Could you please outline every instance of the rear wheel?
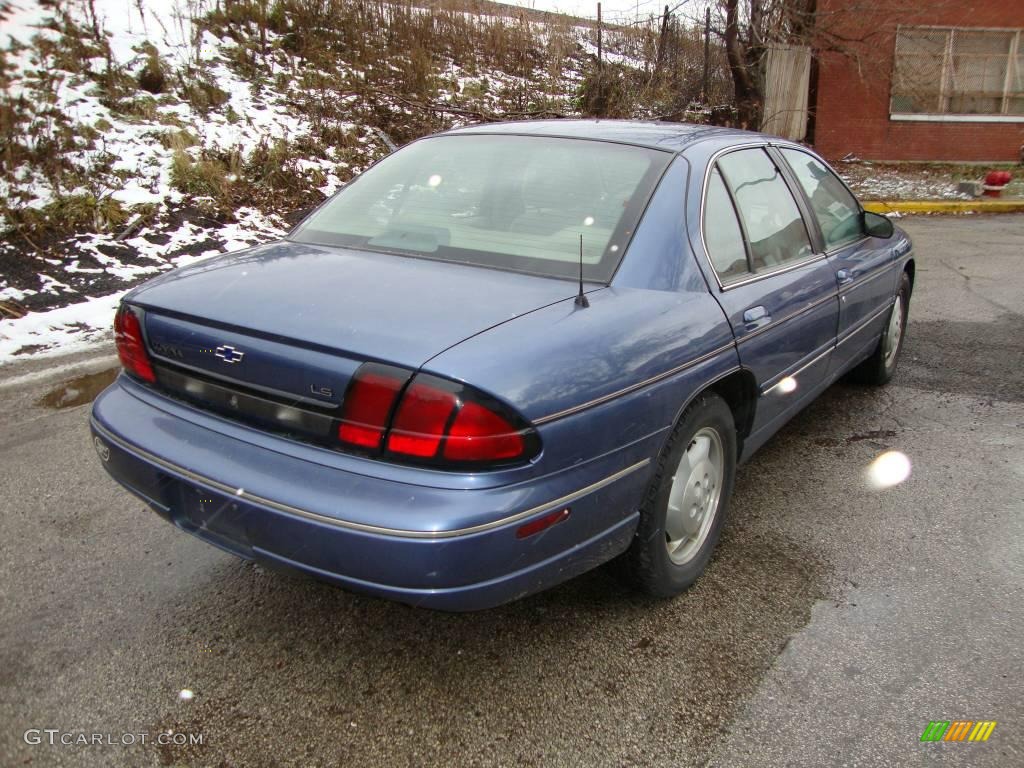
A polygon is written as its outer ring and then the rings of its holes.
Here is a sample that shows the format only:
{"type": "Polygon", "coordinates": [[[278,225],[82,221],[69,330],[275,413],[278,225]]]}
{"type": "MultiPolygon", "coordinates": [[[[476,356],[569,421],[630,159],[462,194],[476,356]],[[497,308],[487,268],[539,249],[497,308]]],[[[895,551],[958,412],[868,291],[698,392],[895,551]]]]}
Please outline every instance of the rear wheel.
{"type": "Polygon", "coordinates": [[[631,580],[646,593],[661,597],[670,597],[688,588],[704,570],[719,536],[733,484],[736,459],[736,432],[731,411],[726,403],[714,393],[703,393],[689,406],[680,419],[663,451],[640,513],[640,519],[634,540],[624,559],[631,580]]]}
{"type": "Polygon", "coordinates": [[[888,383],[895,372],[905,335],[911,290],[909,276],[904,272],[901,278],[900,289],[891,311],[884,331],[874,352],[851,372],[853,379],[864,384],[879,386],[888,383]]]}

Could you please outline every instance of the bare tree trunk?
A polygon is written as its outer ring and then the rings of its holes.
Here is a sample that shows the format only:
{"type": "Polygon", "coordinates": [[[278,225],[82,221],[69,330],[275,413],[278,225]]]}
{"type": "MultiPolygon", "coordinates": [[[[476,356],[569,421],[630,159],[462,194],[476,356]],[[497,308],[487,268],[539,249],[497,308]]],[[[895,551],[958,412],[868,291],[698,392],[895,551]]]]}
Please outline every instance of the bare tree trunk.
{"type": "Polygon", "coordinates": [[[754,31],[755,23],[760,23],[761,17],[759,0],[751,0],[750,19],[751,32],[749,41],[745,44],[740,37],[740,28],[738,0],[724,0],[726,11],[726,24],[724,38],[727,58],[734,86],[737,110],[737,116],[740,127],[755,130],[759,127],[763,96],[759,84],[760,79],[754,69],[759,63],[762,47],[759,33],[754,31]]]}
{"type": "Polygon", "coordinates": [[[668,39],[668,32],[670,15],[669,6],[665,4],[662,22],[661,29],[658,41],[655,65],[652,79],[657,82],[660,76],[664,63],[668,39]]]}

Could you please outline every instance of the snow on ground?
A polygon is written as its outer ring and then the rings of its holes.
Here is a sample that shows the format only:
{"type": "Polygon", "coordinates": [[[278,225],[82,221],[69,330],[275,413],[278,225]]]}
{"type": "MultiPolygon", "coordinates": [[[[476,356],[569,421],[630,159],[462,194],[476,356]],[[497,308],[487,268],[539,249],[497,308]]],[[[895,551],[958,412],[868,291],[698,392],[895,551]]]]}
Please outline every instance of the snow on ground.
{"type": "MultiPolygon", "coordinates": [[[[602,57],[604,61],[612,64],[619,64],[634,67],[642,67],[642,63],[627,55],[609,50],[606,46],[602,52],[602,57]]],[[[576,30],[580,37],[580,44],[586,54],[590,56],[597,57],[598,50],[597,45],[584,36],[589,34],[589,30],[577,27],[576,30]]]]}
{"type": "Polygon", "coordinates": [[[141,227],[134,235],[119,241],[113,234],[82,234],[69,239],[56,254],[62,258],[41,259],[36,288],[10,285],[7,279],[0,275],[0,301],[9,300],[39,304],[68,303],[130,287],[142,280],[178,266],[184,266],[200,259],[226,252],[235,251],[285,236],[288,230],[280,219],[269,217],[252,208],[240,208],[235,213],[236,222],[211,228],[187,219],[172,226],[141,227]],[[32,300],[46,298],[45,302],[32,300]]]}
{"type": "MultiPolygon", "coordinates": [[[[175,151],[170,137],[185,131],[193,147],[179,147],[197,159],[201,150],[238,153],[246,158],[259,146],[278,139],[293,140],[311,133],[311,123],[287,104],[287,94],[265,87],[257,93],[250,82],[235,75],[224,61],[224,53],[235,45],[231,39],[219,39],[206,31],[194,42],[187,9],[175,0],[144,4],[131,0],[95,0],[96,14],[108,37],[116,62],[134,72],[142,68],[146,58],[143,47],[149,42],[174,67],[190,64],[205,69],[215,86],[229,95],[229,102],[219,109],[200,112],[190,104],[168,92],[153,100],[155,118],[145,121],[112,113],[101,101],[101,93],[89,79],[56,73],[57,108],[76,125],[99,132],[103,138],[96,146],[65,154],[69,161],[86,169],[107,157],[116,158],[111,171],[123,178],[116,187],[87,190],[99,197],[109,196],[128,206],[143,203],[181,203],[182,194],[171,186],[171,165],[175,151]]],[[[54,12],[37,1],[21,0],[15,7],[13,27],[4,22],[4,33],[26,47],[11,56],[11,97],[22,96],[32,103],[45,103],[47,95],[38,85],[34,74],[48,65],[29,44],[36,34],[55,35],[43,26],[54,12]]],[[[15,183],[0,178],[0,196],[20,196],[26,204],[39,209],[55,199],[56,192],[40,174],[28,178],[24,172],[15,183]]],[[[307,169],[318,168],[328,179],[337,173],[339,163],[324,159],[310,159],[307,169]]],[[[100,58],[94,67],[102,72],[107,64],[100,58]]],[[[268,59],[268,76],[274,76],[274,62],[268,59]]],[[[354,124],[342,124],[340,129],[358,131],[354,124]]]]}
{"type": "MultiPolygon", "coordinates": [[[[120,61],[126,61],[135,56],[137,45],[147,41],[154,45],[162,56],[166,57],[179,66],[187,64],[194,59],[192,17],[208,12],[214,4],[205,0],[159,0],[155,3],[148,0],[93,0],[99,26],[109,33],[114,55],[120,61]]],[[[205,45],[201,44],[199,49],[205,49],[205,45]]]]}
{"type": "MultiPolygon", "coordinates": [[[[196,253],[187,253],[168,259],[161,254],[180,250],[207,237],[210,233],[188,220],[169,235],[169,241],[158,246],[141,236],[125,240],[124,245],[132,250],[134,258],[150,262],[125,264],[116,257],[103,253],[98,247],[110,245],[110,237],[100,235],[80,236],[78,247],[82,256],[62,265],[63,274],[70,283],[83,276],[87,284],[91,275],[106,274],[119,278],[130,286],[144,278],[226,252],[237,251],[268,240],[283,237],[287,231],[254,209],[241,209],[235,213],[239,222],[224,226],[217,231],[218,245],[196,253]],[[83,267],[80,262],[87,257],[102,267],[83,267]]],[[[40,273],[41,291],[74,296],[75,303],[49,311],[31,312],[22,318],[0,320],[0,367],[30,355],[34,357],[61,355],[86,349],[108,340],[116,306],[128,289],[93,297],[78,291],[75,287],[40,273]]],[[[34,292],[5,287],[6,281],[0,280],[0,300],[22,301],[34,292]]]]}
{"type": "Polygon", "coordinates": [[[969,199],[967,195],[960,194],[957,189],[958,178],[948,170],[918,166],[877,164],[864,161],[837,163],[836,168],[843,179],[860,198],[866,200],[946,200],[969,199]]]}
{"type": "MultiPolygon", "coordinates": [[[[199,67],[211,83],[227,95],[227,103],[201,112],[171,89],[151,99],[152,115],[119,114],[105,106],[95,79],[109,66],[102,57],[89,61],[87,76],[56,68],[32,41],[60,38],[52,28],[56,7],[36,0],[12,0],[0,22],[0,47],[5,51],[9,80],[5,98],[40,109],[58,110],[76,135],[75,148],[62,154],[69,163],[83,171],[89,187],[56,190],[38,167],[27,164],[0,178],[0,195],[13,205],[40,209],[62,196],[81,194],[117,200],[128,210],[143,203],[155,207],[155,213],[135,217],[112,231],[76,235],[48,247],[44,255],[16,251],[12,243],[0,241],[0,261],[8,272],[0,275],[0,301],[24,303],[30,308],[46,308],[71,302],[84,302],[79,311],[69,307],[4,322],[0,334],[0,365],[17,353],[85,343],[106,332],[109,318],[94,327],[95,311],[107,297],[118,296],[142,279],[214,254],[231,251],[284,236],[287,227],[281,219],[247,207],[233,211],[234,223],[220,224],[194,208],[203,199],[189,200],[171,184],[175,151],[182,151],[199,161],[202,152],[232,153],[244,159],[258,148],[307,136],[313,128],[305,116],[288,103],[288,92],[252,84],[232,71],[226,61],[235,42],[205,33],[197,37],[188,19],[211,7],[205,0],[93,0],[97,21],[109,41],[115,62],[134,74],[146,62],[145,44],[153,45],[169,67],[199,67]]],[[[340,188],[348,163],[339,158],[309,157],[299,162],[299,172],[319,171],[323,180],[320,190],[327,196],[340,188]]],[[[66,4],[79,26],[91,28],[85,0],[69,0],[66,4]]],[[[340,125],[365,142],[373,135],[351,123],[340,125]]],[[[29,130],[22,139],[30,148],[43,137],[29,130]]],[[[282,67],[268,59],[268,77],[282,67]]]]}
{"type": "Polygon", "coordinates": [[[11,320],[0,320],[0,367],[18,360],[20,355],[31,353],[33,357],[44,357],[67,354],[88,349],[110,338],[114,315],[120,298],[126,291],[94,298],[46,312],[31,313],[22,318],[11,320]]]}
{"type": "MultiPolygon", "coordinates": [[[[22,318],[0,320],[0,367],[30,355],[34,357],[60,355],[87,349],[109,339],[115,310],[126,289],[100,296],[86,297],[67,306],[43,312],[31,312],[22,318]]],[[[186,254],[167,260],[158,254],[192,242],[209,234],[191,222],[185,222],[171,236],[171,241],[161,246],[156,246],[142,237],[126,240],[125,245],[136,249],[153,263],[147,265],[123,264],[116,258],[104,254],[95,247],[106,243],[107,237],[96,235],[84,236],[80,247],[84,253],[90,253],[104,268],[81,267],[77,259],[63,267],[67,275],[102,273],[113,274],[134,285],[140,277],[150,276],[174,267],[182,266],[229,251],[236,251],[270,239],[284,236],[287,232],[253,209],[242,209],[237,212],[238,223],[225,226],[218,231],[220,245],[197,254],[186,254]]],[[[44,280],[42,290],[77,294],[75,289],[46,275],[40,275],[44,280]]],[[[20,301],[26,298],[26,292],[9,287],[0,289],[0,300],[10,299],[20,301]]]]}

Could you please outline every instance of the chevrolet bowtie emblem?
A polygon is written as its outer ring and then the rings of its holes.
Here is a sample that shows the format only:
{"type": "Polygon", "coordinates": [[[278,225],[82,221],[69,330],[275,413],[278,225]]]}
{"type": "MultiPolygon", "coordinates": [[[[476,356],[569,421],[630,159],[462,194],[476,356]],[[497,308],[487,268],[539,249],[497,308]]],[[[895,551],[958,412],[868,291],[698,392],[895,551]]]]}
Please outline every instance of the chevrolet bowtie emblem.
{"type": "Polygon", "coordinates": [[[215,355],[226,363],[231,364],[240,362],[244,356],[244,352],[240,351],[229,345],[224,345],[216,348],[215,355]]]}

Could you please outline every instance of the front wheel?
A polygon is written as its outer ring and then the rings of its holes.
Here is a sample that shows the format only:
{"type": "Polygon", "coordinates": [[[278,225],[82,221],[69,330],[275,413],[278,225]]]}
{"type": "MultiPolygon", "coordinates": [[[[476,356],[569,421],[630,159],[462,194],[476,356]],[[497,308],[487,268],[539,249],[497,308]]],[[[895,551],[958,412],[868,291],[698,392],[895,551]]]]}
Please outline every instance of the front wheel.
{"type": "Polygon", "coordinates": [[[720,533],[734,480],[736,459],[736,432],[731,410],[721,398],[713,393],[703,393],[686,409],[663,450],[642,507],[637,532],[624,558],[630,578],[640,589],[654,596],[670,597],[688,589],[705,569],[720,533]]]}
{"type": "Polygon", "coordinates": [[[878,386],[888,383],[894,374],[902,348],[906,330],[911,287],[908,275],[904,272],[901,278],[900,288],[890,313],[886,327],[873,354],[853,370],[852,377],[859,383],[878,386]]]}

